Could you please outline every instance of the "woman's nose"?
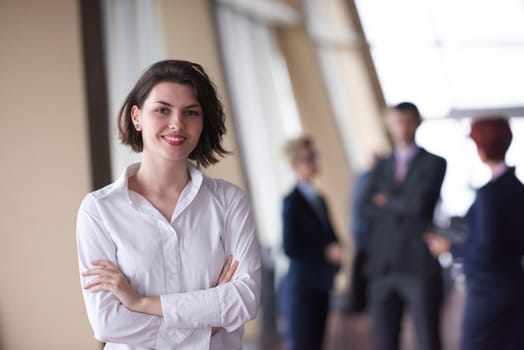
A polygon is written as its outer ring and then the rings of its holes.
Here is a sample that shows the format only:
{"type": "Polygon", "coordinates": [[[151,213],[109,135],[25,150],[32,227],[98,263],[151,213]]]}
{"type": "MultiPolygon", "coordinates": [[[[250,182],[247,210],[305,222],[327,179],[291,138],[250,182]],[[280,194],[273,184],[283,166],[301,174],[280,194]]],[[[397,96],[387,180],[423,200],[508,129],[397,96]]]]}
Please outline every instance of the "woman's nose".
{"type": "Polygon", "coordinates": [[[183,120],[181,114],[182,113],[176,112],[171,116],[169,123],[169,128],[175,130],[182,130],[183,128],[183,120]]]}

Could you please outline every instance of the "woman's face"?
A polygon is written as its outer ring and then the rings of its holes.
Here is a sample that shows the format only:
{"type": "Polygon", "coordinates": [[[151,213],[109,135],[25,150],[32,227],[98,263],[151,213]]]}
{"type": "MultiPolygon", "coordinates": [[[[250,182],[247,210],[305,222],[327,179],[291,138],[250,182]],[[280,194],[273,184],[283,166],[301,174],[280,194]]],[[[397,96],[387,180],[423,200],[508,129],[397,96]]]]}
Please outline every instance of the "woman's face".
{"type": "Polygon", "coordinates": [[[132,107],[131,112],[133,123],[140,125],[143,141],[143,151],[145,155],[163,158],[175,161],[186,162],[190,154],[198,144],[204,123],[202,109],[190,86],[169,82],[161,82],[154,86],[147,97],[141,109],[136,106],[132,107]]]}
{"type": "Polygon", "coordinates": [[[299,150],[295,156],[293,160],[293,168],[296,176],[299,181],[310,182],[319,172],[317,156],[315,151],[306,147],[299,150]]]}
{"type": "Polygon", "coordinates": [[[396,146],[404,147],[409,146],[414,143],[416,131],[419,125],[419,121],[409,112],[405,111],[391,110],[387,117],[387,125],[396,146]]]}

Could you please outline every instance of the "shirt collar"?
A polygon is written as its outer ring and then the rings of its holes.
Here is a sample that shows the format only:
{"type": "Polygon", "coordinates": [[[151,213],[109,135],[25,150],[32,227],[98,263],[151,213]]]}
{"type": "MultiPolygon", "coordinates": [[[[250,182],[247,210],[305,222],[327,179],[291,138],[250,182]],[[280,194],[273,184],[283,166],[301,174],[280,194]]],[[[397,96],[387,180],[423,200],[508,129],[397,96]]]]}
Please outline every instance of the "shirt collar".
{"type": "MultiPolygon", "coordinates": [[[[175,216],[177,216],[182,210],[186,208],[196,195],[202,184],[204,175],[196,166],[189,162],[187,163],[190,180],[184,189],[177,205],[175,216]]],[[[128,181],[129,177],[135,175],[140,167],[141,163],[139,162],[130,165],[125,169],[115,183],[117,187],[124,190],[127,200],[133,205],[129,192],[128,181]]]]}
{"type": "Polygon", "coordinates": [[[509,168],[505,163],[503,160],[502,162],[498,163],[492,170],[492,181],[498,178],[504,174],[509,168]]]}
{"type": "Polygon", "coordinates": [[[419,147],[414,144],[410,146],[410,147],[402,149],[396,149],[395,152],[395,159],[408,161],[412,160],[415,155],[418,151],[419,147]]]}
{"type": "Polygon", "coordinates": [[[171,220],[174,220],[184,209],[188,207],[191,202],[193,201],[202,185],[204,177],[203,172],[199,170],[196,166],[189,162],[188,163],[188,169],[190,177],[190,181],[189,182],[184,189],[181,194],[178,202],[176,206],[174,214],[171,220]]]}
{"type": "Polygon", "coordinates": [[[301,182],[297,183],[297,188],[301,194],[305,196],[307,200],[314,200],[318,197],[318,193],[312,185],[308,183],[304,182],[301,182]]]}
{"type": "Polygon", "coordinates": [[[115,183],[116,187],[124,190],[127,199],[132,205],[133,201],[130,198],[128,188],[128,181],[129,177],[135,175],[140,167],[141,163],[138,162],[130,165],[124,169],[124,170],[115,183]]]}

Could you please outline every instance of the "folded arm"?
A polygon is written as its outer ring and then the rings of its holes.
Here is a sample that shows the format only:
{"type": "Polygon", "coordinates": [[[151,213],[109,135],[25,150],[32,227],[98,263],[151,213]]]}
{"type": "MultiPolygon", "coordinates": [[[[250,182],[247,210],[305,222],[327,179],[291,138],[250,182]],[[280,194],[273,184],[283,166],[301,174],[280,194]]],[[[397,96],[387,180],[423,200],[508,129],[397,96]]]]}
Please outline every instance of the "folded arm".
{"type": "MultiPolygon", "coordinates": [[[[166,343],[177,344],[181,343],[192,331],[188,329],[168,329],[162,317],[132,311],[125,307],[113,293],[102,290],[94,294],[83,288],[83,296],[89,320],[94,332],[95,338],[103,342],[127,344],[150,348],[158,348],[160,344],[166,343]]],[[[93,268],[91,262],[95,260],[107,260],[116,265],[116,247],[110,237],[101,219],[93,213],[81,208],[78,213],[77,226],[77,244],[80,273],[93,268]]],[[[82,286],[92,280],[91,276],[82,277],[82,286]]]]}
{"type": "Polygon", "coordinates": [[[231,282],[222,284],[216,287],[197,291],[164,295],[160,296],[165,323],[170,327],[183,328],[222,327],[228,331],[232,331],[242,326],[248,321],[254,319],[258,311],[260,300],[261,272],[261,264],[258,245],[255,234],[255,224],[250,210],[250,206],[246,195],[237,189],[231,191],[226,207],[223,240],[225,252],[232,255],[238,262],[238,266],[231,282]]]}
{"type": "Polygon", "coordinates": [[[386,192],[380,189],[379,184],[384,173],[378,168],[374,173],[370,184],[366,191],[361,208],[361,213],[364,217],[372,219],[379,212],[383,211],[401,215],[415,216],[424,215],[432,216],[435,204],[438,200],[446,169],[446,164],[444,160],[440,160],[434,163],[433,169],[420,177],[418,182],[410,185],[409,191],[404,191],[386,192]]]}
{"type": "MultiPolygon", "coordinates": [[[[108,316],[96,300],[102,296],[111,300],[113,306],[119,308],[120,313],[111,316],[112,321],[123,322],[130,317],[139,319],[140,324],[147,325],[150,318],[160,325],[156,330],[160,338],[159,328],[165,328],[169,335],[183,341],[194,329],[206,329],[216,331],[221,327],[229,331],[235,330],[249,320],[254,318],[258,310],[260,295],[260,274],[261,266],[255,234],[255,227],[245,195],[232,203],[226,214],[226,225],[223,239],[226,252],[234,255],[237,262],[233,262],[229,259],[217,282],[217,286],[202,290],[168,294],[156,296],[142,296],[135,292],[123,274],[116,265],[115,248],[111,240],[104,231],[102,222],[98,222],[88,215],[79,216],[79,220],[88,220],[92,226],[85,232],[79,229],[79,254],[81,258],[81,269],[87,279],[95,275],[95,280],[88,281],[84,294],[94,329],[108,329],[103,325],[99,325],[95,318],[107,320],[108,316]],[[90,236],[94,231],[105,238],[92,238],[89,245],[85,236],[90,236]],[[85,251],[97,252],[97,254],[86,254],[85,251]],[[90,245],[92,249],[81,249],[90,245]],[[103,250],[107,254],[98,254],[103,250]]],[[[106,337],[100,340],[124,343],[132,343],[134,334],[130,331],[115,339],[106,337]]]]}

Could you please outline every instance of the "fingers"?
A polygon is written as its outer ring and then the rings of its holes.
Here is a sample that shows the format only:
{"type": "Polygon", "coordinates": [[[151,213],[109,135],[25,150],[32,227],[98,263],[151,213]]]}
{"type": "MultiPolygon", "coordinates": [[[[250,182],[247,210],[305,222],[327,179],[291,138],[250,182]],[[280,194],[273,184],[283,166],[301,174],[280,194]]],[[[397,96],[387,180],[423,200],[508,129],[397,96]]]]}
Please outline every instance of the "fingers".
{"type": "Polygon", "coordinates": [[[109,290],[112,285],[112,281],[108,278],[99,278],[89,282],[84,285],[84,289],[94,291],[98,290],[101,288],[105,290],[109,290]]]}
{"type": "Polygon", "coordinates": [[[438,257],[441,254],[450,250],[450,244],[449,242],[446,238],[442,237],[430,232],[428,232],[425,236],[426,241],[428,246],[428,248],[434,257],[438,257]]]}
{"type": "Polygon", "coordinates": [[[219,276],[219,278],[217,284],[217,285],[225,283],[225,279],[227,274],[230,269],[232,261],[232,255],[229,255],[226,260],[219,276]]]}
{"type": "Polygon", "coordinates": [[[432,232],[426,232],[424,235],[424,237],[427,241],[432,240],[435,236],[436,235],[432,232]]]}
{"type": "Polygon", "coordinates": [[[91,280],[83,286],[84,289],[89,290],[93,292],[103,290],[112,290],[114,285],[118,282],[120,271],[114,264],[109,261],[105,260],[94,260],[90,263],[94,266],[99,267],[88,270],[81,273],[82,277],[91,277],[96,276],[97,278],[91,280]]]}
{"type": "Polygon", "coordinates": [[[222,269],[218,280],[217,285],[220,285],[231,281],[237,269],[238,265],[238,261],[233,262],[233,258],[232,255],[229,255],[226,260],[222,269]]]}
{"type": "Polygon", "coordinates": [[[105,276],[117,274],[121,273],[119,269],[112,263],[110,261],[104,260],[94,260],[90,263],[94,266],[99,268],[95,268],[84,271],[81,275],[84,277],[91,276],[105,276]]]}
{"type": "Polygon", "coordinates": [[[220,276],[223,276],[230,268],[232,261],[232,255],[229,255],[227,258],[225,263],[221,271],[220,276]]]}
{"type": "Polygon", "coordinates": [[[86,277],[89,276],[110,276],[114,274],[114,271],[112,271],[104,269],[92,269],[90,270],[89,270],[82,272],[82,276],[86,277]]]}
{"type": "Polygon", "coordinates": [[[117,273],[108,270],[102,269],[93,269],[82,272],[82,276],[85,277],[95,276],[98,278],[93,279],[84,285],[84,289],[90,289],[95,286],[102,284],[112,285],[116,283],[118,277],[117,273]]]}
{"type": "Polygon", "coordinates": [[[94,266],[98,266],[104,269],[115,271],[119,269],[110,261],[106,260],[94,260],[90,263],[94,266]]]}
{"type": "Polygon", "coordinates": [[[225,282],[223,283],[229,282],[231,281],[237,269],[238,265],[238,261],[234,261],[229,270],[226,274],[225,278],[225,282]]]}
{"type": "Polygon", "coordinates": [[[100,283],[100,284],[93,286],[92,286],[88,288],[84,287],[86,289],[90,291],[88,292],[92,292],[105,291],[111,291],[110,286],[104,283],[100,283]]]}

